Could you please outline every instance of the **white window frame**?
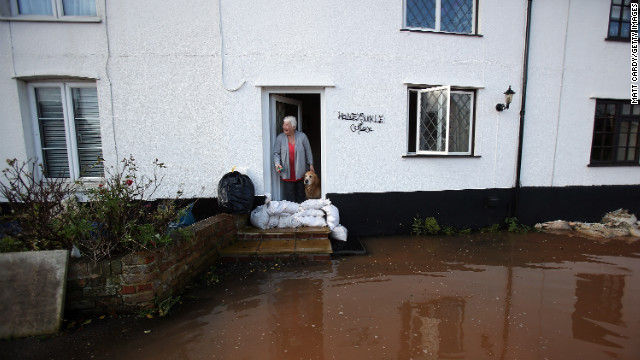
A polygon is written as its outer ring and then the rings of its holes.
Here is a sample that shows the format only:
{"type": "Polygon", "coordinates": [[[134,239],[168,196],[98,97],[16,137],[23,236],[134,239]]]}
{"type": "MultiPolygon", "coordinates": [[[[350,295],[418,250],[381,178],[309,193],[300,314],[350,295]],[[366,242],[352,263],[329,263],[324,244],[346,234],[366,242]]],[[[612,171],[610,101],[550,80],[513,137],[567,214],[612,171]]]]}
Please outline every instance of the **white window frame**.
{"type": "Polygon", "coordinates": [[[74,106],[73,101],[72,89],[77,88],[89,88],[96,89],[96,83],[78,82],[36,82],[38,83],[28,83],[29,102],[31,113],[31,117],[35,148],[37,156],[37,164],[43,166],[44,155],[43,151],[37,105],[37,101],[35,89],[43,87],[50,88],[60,88],[63,106],[63,113],[65,128],[65,135],[69,168],[69,180],[75,180],[100,181],[104,177],[81,177],[80,164],[76,134],[74,106]]]}
{"type": "Polygon", "coordinates": [[[473,6],[473,10],[471,22],[471,32],[457,32],[441,31],[441,14],[442,16],[441,1],[443,0],[435,0],[436,4],[435,15],[435,28],[416,27],[412,27],[408,26],[407,21],[407,0],[403,0],[403,26],[405,29],[412,30],[440,32],[448,33],[461,34],[477,34],[476,25],[478,8],[478,4],[479,0],[472,0],[473,6]]]}
{"type": "Polygon", "coordinates": [[[19,14],[18,0],[8,0],[10,3],[10,8],[12,20],[43,21],[72,21],[79,22],[77,21],[95,22],[99,21],[98,12],[98,5],[96,2],[96,15],[64,15],[63,0],[51,0],[52,14],[48,15],[19,14]]]}
{"type": "MultiPolygon", "coordinates": [[[[475,100],[475,92],[471,90],[455,89],[452,90],[450,85],[439,86],[422,89],[409,89],[409,91],[417,93],[417,104],[415,124],[409,126],[415,126],[416,132],[415,154],[422,155],[473,155],[473,146],[475,110],[474,106],[475,100]],[[442,90],[446,91],[446,103],[445,114],[438,114],[438,119],[446,119],[446,133],[445,146],[444,150],[439,151],[429,150],[421,150],[420,147],[421,110],[422,94],[442,90]],[[469,120],[469,136],[468,151],[462,152],[449,151],[450,123],[451,94],[457,93],[471,95],[470,103],[469,120]]],[[[443,136],[439,132],[438,137],[443,136]]]]}

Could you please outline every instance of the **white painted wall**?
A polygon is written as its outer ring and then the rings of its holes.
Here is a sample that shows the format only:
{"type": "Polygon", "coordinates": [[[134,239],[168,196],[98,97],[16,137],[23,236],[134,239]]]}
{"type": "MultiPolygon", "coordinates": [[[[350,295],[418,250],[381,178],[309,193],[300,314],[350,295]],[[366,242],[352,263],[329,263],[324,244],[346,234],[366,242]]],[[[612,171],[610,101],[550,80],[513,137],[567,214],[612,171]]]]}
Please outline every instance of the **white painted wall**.
{"type": "MultiPolygon", "coordinates": [[[[0,158],[29,156],[30,135],[22,133],[22,121],[31,116],[21,106],[24,83],[31,78],[52,75],[76,76],[97,79],[105,157],[110,164],[132,153],[143,166],[158,158],[167,165],[164,197],[181,188],[187,197],[216,196],[218,180],[234,166],[247,169],[258,194],[264,192],[262,128],[263,85],[300,85],[328,81],[335,85],[325,89],[325,145],[324,191],[337,193],[499,188],[514,186],[524,40],[526,1],[480,0],[480,37],[402,32],[402,1],[347,2],[334,0],[325,2],[221,0],[223,43],[220,37],[218,2],[194,0],[187,3],[146,1],[120,3],[98,0],[99,23],[71,23],[0,21],[0,130],[0,158]],[[477,86],[475,158],[405,158],[407,139],[407,83],[477,86]],[[384,114],[386,123],[373,125],[374,132],[359,135],[348,130],[350,123],[337,119],[338,111],[384,114]],[[510,110],[499,113],[494,110],[509,85],[517,92],[510,110]]],[[[579,2],[536,0],[534,7],[530,84],[526,118],[523,186],[638,183],[638,168],[587,168],[593,119],[592,96],[628,97],[625,69],[629,44],[605,43],[608,0],[579,2]],[[602,67],[613,61],[616,66],[602,67]]]]}
{"type": "Polygon", "coordinates": [[[574,0],[536,0],[534,4],[532,26],[529,86],[526,110],[522,181],[523,186],[617,185],[636,184],[640,183],[640,167],[589,167],[596,98],[611,99],[630,99],[630,43],[606,41],[609,11],[611,2],[607,0],[578,1],[574,0]]]}

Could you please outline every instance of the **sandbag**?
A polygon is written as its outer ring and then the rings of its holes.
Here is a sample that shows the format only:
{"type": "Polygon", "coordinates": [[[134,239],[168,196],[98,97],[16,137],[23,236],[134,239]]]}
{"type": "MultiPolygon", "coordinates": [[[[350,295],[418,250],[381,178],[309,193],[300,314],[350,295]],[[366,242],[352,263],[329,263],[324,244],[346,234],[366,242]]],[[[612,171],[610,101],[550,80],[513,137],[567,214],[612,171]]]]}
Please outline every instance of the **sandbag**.
{"type": "Polygon", "coordinates": [[[262,229],[268,229],[269,218],[270,219],[265,206],[261,205],[255,208],[251,213],[250,218],[251,224],[256,227],[262,229]]]}
{"type": "Polygon", "coordinates": [[[331,239],[343,241],[347,241],[347,230],[344,226],[340,225],[338,225],[330,232],[329,236],[331,239]]]}
{"type": "Polygon", "coordinates": [[[283,200],[281,201],[270,201],[267,206],[268,206],[267,210],[270,216],[271,215],[292,214],[297,213],[300,207],[300,204],[289,201],[283,200]]]}
{"type": "Polygon", "coordinates": [[[267,228],[272,229],[278,227],[279,221],[279,215],[275,214],[277,215],[269,215],[269,219],[268,223],[267,228]]]}
{"type": "Polygon", "coordinates": [[[288,214],[278,215],[278,223],[277,227],[280,228],[292,228],[299,227],[300,223],[297,219],[297,218],[291,215],[288,214]]]}
{"type": "Polygon", "coordinates": [[[311,209],[307,209],[309,210],[302,210],[298,211],[295,215],[300,216],[308,216],[319,217],[323,217],[325,216],[325,212],[321,210],[311,209]]]}
{"type": "Polygon", "coordinates": [[[299,216],[295,215],[294,217],[300,222],[301,226],[310,227],[322,227],[327,226],[326,220],[322,217],[308,216],[299,216]]]}
{"type": "Polygon", "coordinates": [[[250,212],[253,207],[255,194],[254,186],[251,180],[248,176],[236,171],[232,171],[224,175],[219,182],[218,187],[218,205],[222,212],[233,214],[245,214],[250,212]]]}
{"type": "Polygon", "coordinates": [[[328,205],[322,208],[322,209],[326,214],[327,224],[330,230],[334,230],[335,227],[339,225],[339,211],[337,207],[333,205],[328,205]]]}
{"type": "Polygon", "coordinates": [[[312,209],[317,210],[321,210],[323,207],[331,204],[331,201],[327,199],[308,199],[300,204],[300,207],[304,210],[312,209]]]}

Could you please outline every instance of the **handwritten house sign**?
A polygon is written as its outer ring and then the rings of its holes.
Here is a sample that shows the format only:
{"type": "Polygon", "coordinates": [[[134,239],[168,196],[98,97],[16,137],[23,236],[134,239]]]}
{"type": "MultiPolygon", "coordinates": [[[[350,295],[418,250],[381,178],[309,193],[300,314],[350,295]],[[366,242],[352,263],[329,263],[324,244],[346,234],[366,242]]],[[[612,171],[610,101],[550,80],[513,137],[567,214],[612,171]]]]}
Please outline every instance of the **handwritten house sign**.
{"type": "Polygon", "coordinates": [[[338,111],[338,119],[344,121],[348,121],[353,122],[350,126],[351,131],[359,134],[365,132],[363,133],[368,133],[374,131],[372,127],[373,124],[380,124],[384,123],[384,115],[380,114],[376,114],[354,113],[355,112],[349,113],[338,111]]]}

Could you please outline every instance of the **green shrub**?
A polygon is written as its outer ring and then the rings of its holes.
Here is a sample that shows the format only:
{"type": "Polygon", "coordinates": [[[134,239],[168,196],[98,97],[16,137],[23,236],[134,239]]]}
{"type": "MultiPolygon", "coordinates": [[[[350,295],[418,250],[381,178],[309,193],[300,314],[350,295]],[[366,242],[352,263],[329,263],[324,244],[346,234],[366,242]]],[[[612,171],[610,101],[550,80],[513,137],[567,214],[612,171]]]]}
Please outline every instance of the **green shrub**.
{"type": "Polygon", "coordinates": [[[0,183],[0,195],[6,199],[11,209],[10,213],[2,216],[0,222],[17,224],[6,233],[13,238],[12,242],[19,243],[27,250],[47,250],[71,248],[71,243],[63,235],[66,218],[66,202],[73,197],[77,189],[77,184],[60,178],[44,178],[41,165],[32,160],[20,163],[15,158],[6,160],[8,167],[2,171],[4,178],[0,183]]]}
{"type": "Polygon", "coordinates": [[[0,183],[0,194],[7,198],[12,211],[9,215],[3,216],[2,222],[14,222],[18,224],[15,231],[9,233],[10,238],[1,242],[0,250],[23,248],[29,250],[70,249],[72,244],[77,246],[83,254],[96,261],[116,254],[162,246],[170,242],[170,223],[179,221],[185,210],[179,208],[177,202],[182,192],[177,193],[176,198],[170,200],[150,201],[163,181],[157,172],[166,167],[156,159],[153,163],[153,172],[151,176],[139,175],[134,157],[122,159],[120,170],[106,169],[107,174],[102,182],[96,186],[91,184],[73,183],[63,179],[43,179],[42,170],[32,162],[19,165],[15,159],[7,161],[9,168],[3,171],[6,181],[0,183]],[[88,201],[81,203],[77,201],[75,195],[83,187],[88,201]]]}
{"type": "Polygon", "coordinates": [[[170,242],[169,228],[170,222],[177,222],[181,216],[176,201],[182,193],[178,193],[175,200],[166,200],[151,202],[151,198],[161,184],[163,178],[158,176],[158,170],[166,167],[156,159],[153,163],[154,169],[152,177],[140,176],[134,158],[122,159],[120,170],[107,169],[107,175],[104,182],[86,191],[88,199],[86,203],[70,207],[70,223],[66,235],[72,239],[81,252],[90,256],[96,261],[114,254],[151,248],[161,246],[170,242]]]}
{"type": "Polygon", "coordinates": [[[437,221],[434,217],[427,217],[424,222],[425,226],[425,230],[427,234],[433,235],[437,234],[441,229],[437,221]]]}
{"type": "Polygon", "coordinates": [[[516,217],[505,218],[505,222],[507,226],[507,230],[510,232],[521,233],[527,233],[530,229],[530,227],[526,225],[522,224],[521,225],[516,217]]]}

